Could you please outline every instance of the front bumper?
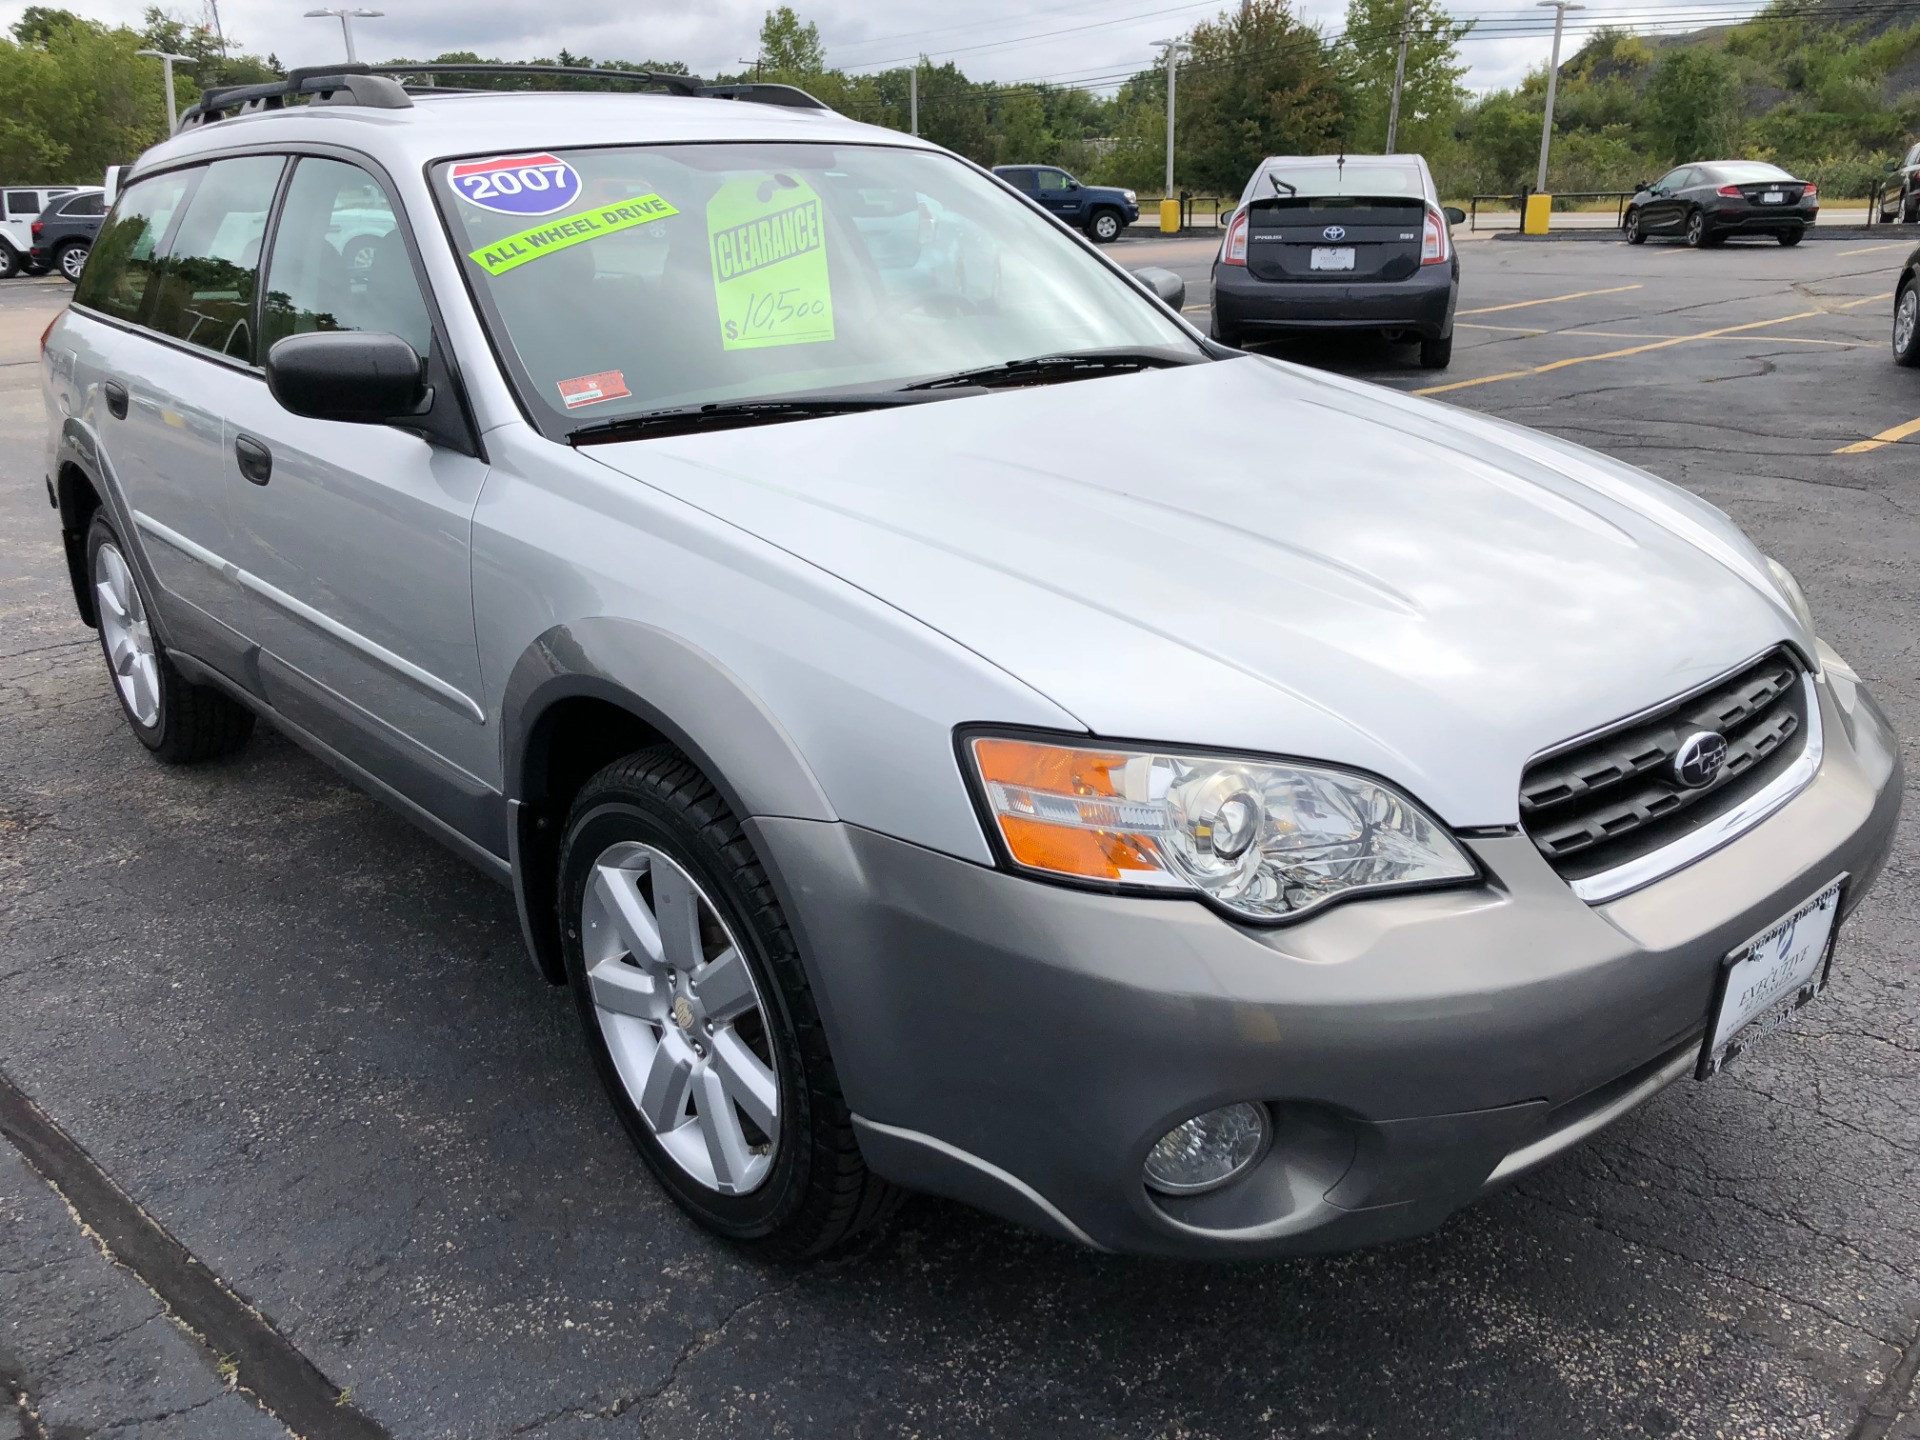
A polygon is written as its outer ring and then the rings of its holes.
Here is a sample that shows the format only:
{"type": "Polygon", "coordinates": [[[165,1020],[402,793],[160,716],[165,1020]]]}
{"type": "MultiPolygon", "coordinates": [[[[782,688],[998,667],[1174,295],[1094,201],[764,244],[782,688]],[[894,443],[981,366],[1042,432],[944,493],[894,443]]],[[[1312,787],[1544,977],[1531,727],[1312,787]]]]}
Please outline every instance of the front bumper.
{"type": "Polygon", "coordinates": [[[798,934],[868,1164],[901,1184],[957,1197],[1019,1222],[1110,1250],[1237,1258],[1341,1248],[1420,1233],[1480,1194],[1624,1113],[1681,1072],[1705,1025],[1721,958],[1844,870],[1847,909],[1864,895],[1889,849],[1901,791],[1898,752],[1885,718],[1857,687],[1833,677],[1818,686],[1830,743],[1820,772],[1801,794],[1762,824],[1689,868],[1602,907],[1582,904],[1520,834],[1471,841],[1492,879],[1484,886],[1346,903],[1290,928],[1237,927],[1195,902],[1107,896],[1015,877],[842,824],[763,818],[749,822],[798,934]],[[1271,1105],[1276,1143],[1251,1174],[1219,1191],[1178,1202],[1151,1195],[1140,1180],[1146,1150],[1176,1122],[1240,1099],[1271,1105]]]}
{"type": "Polygon", "coordinates": [[[1457,261],[1423,266],[1402,280],[1361,282],[1261,280],[1253,277],[1244,266],[1214,263],[1212,305],[1219,333],[1271,334],[1331,330],[1411,330],[1424,338],[1437,339],[1451,334],[1457,293],[1457,261]]]}

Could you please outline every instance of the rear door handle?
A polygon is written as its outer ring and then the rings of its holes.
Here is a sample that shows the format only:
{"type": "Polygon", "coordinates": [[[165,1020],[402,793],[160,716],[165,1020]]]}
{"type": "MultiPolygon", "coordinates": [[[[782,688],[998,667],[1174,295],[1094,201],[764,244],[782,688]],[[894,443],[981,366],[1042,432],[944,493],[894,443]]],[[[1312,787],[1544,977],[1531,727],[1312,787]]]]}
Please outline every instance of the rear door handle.
{"type": "Polygon", "coordinates": [[[129,394],[125,386],[116,381],[108,380],[102,385],[109,411],[114,418],[125,419],[128,411],[129,394]]]}
{"type": "Polygon", "coordinates": [[[235,456],[241,474],[249,481],[257,485],[266,485],[271,478],[272,456],[267,446],[249,437],[242,435],[235,440],[235,456]]]}

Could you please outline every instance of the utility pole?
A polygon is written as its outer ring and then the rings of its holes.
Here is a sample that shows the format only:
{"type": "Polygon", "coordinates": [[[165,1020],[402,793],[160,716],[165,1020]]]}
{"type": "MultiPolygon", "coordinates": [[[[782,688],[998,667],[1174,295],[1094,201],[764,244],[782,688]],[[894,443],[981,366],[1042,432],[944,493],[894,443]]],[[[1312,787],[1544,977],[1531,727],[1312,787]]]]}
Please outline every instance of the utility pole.
{"type": "Polygon", "coordinates": [[[1176,81],[1178,60],[1191,49],[1186,43],[1172,39],[1152,42],[1163,49],[1167,75],[1167,130],[1165,164],[1165,178],[1161,208],[1161,229],[1163,233],[1176,233],[1180,227],[1179,203],[1175,189],[1175,145],[1176,81]]]}
{"type": "Polygon", "coordinates": [[[156,58],[163,60],[166,107],[169,119],[169,134],[178,133],[178,113],[175,96],[174,63],[191,63],[194,57],[157,50],[144,49],[136,52],[138,56],[156,58]]]}
{"type": "Polygon", "coordinates": [[[1410,37],[1412,0],[1406,0],[1400,32],[1396,67],[1391,96],[1390,113],[1385,148],[1386,153],[1391,154],[1396,152],[1398,124],[1410,37]]]}
{"type": "Polygon", "coordinates": [[[1539,8],[1554,8],[1556,13],[1550,63],[1548,69],[1544,119],[1535,191],[1546,192],[1549,154],[1553,125],[1558,69],[1564,23],[1567,12],[1586,9],[1585,5],[1566,0],[1535,0],[1539,8]]]}
{"type": "Polygon", "coordinates": [[[919,133],[918,123],[919,115],[918,80],[919,61],[917,59],[915,65],[910,72],[910,134],[917,137],[919,133]]]}
{"type": "Polygon", "coordinates": [[[359,8],[319,8],[304,12],[303,18],[338,18],[342,26],[347,63],[357,63],[357,58],[351,21],[355,18],[381,18],[385,12],[359,8]]]}

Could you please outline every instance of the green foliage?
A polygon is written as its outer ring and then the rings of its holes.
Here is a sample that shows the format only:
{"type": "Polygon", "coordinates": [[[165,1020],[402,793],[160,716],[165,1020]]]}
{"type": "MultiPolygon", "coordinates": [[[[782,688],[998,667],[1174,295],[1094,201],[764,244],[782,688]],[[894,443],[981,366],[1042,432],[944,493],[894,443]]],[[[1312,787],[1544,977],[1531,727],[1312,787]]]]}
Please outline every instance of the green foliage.
{"type": "Polygon", "coordinates": [[[1644,133],[1651,153],[1668,164],[1732,154],[1737,151],[1741,121],[1741,101],[1731,64],[1724,55],[1701,46],[1672,50],[1657,62],[1644,91],[1644,133]]]}
{"type": "Polygon", "coordinates": [[[1408,41],[1396,149],[1425,155],[1431,164],[1440,165],[1453,146],[1465,95],[1460,82],[1465,70],[1457,46],[1472,28],[1471,22],[1455,22],[1438,0],[1350,0],[1337,60],[1347,91],[1346,141],[1357,151],[1385,150],[1403,13],[1407,20],[1408,41]]]}
{"type": "Polygon", "coordinates": [[[100,183],[107,165],[129,161],[167,131],[160,64],[134,55],[146,42],[141,34],[125,27],[112,28],[59,10],[31,6],[13,27],[14,39],[0,42],[0,176],[9,182],[100,183]]]}
{"type": "Polygon", "coordinates": [[[825,59],[817,24],[810,22],[802,23],[791,6],[784,5],[767,12],[760,32],[759,59],[766,80],[800,85],[825,70],[825,59]]]}

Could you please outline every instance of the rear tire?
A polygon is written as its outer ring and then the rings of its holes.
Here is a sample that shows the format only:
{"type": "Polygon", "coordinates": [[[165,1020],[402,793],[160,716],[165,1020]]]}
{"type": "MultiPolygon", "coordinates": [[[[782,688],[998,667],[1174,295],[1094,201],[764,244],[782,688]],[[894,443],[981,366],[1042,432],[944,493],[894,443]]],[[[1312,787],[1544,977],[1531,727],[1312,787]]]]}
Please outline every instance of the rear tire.
{"type": "Polygon", "coordinates": [[[1920,367],[1920,283],[1910,278],[1901,285],[1897,294],[1892,332],[1892,351],[1897,364],[1906,367],[1920,367]]]}
{"type": "Polygon", "coordinates": [[[1783,247],[1792,247],[1798,245],[1802,239],[1805,232],[1801,229],[1780,232],[1777,237],[1779,244],[1783,247]]]}
{"type": "Polygon", "coordinates": [[[190,764],[230,754],[243,747],[254,729],[255,714],[217,689],[188,682],[174,664],[149,624],[152,611],[124,547],[104,512],[96,512],[87,536],[87,560],[102,648],[124,715],[137,738],[161,763],[190,764]]]}
{"type": "Polygon", "coordinates": [[[1644,231],[1641,213],[1637,210],[1630,210],[1625,218],[1624,227],[1626,244],[1635,245],[1644,244],[1647,237],[1644,231]]]}
{"type": "Polygon", "coordinates": [[[1209,331],[1210,338],[1220,344],[1236,350],[1245,349],[1245,337],[1239,330],[1222,326],[1216,318],[1210,322],[1209,331]]]}
{"type": "MultiPolygon", "coordinates": [[[[1898,203],[1897,218],[1902,223],[1914,223],[1920,220],[1920,195],[1903,193],[1898,203]]],[[[1886,218],[1883,210],[1882,219],[1886,218]]]]}
{"type": "Polygon", "coordinates": [[[1441,338],[1421,338],[1420,343],[1420,363],[1423,368],[1432,370],[1445,369],[1450,365],[1453,342],[1453,336],[1449,335],[1441,338]]]}
{"type": "Polygon", "coordinates": [[[61,248],[56,259],[56,267],[69,283],[77,284],[89,256],[91,247],[87,242],[82,241],[69,243],[61,248]]]}
{"type": "Polygon", "coordinates": [[[690,1217],[715,1234],[774,1258],[795,1259],[824,1253],[892,1213],[906,1193],[871,1173],[864,1164],[807,976],[773,887],[737,819],[707,778],[677,750],[658,745],[614,762],[587,782],[571,806],[559,862],[564,959],[590,1051],[618,1116],[659,1184],[690,1217]],[[692,914],[692,941],[674,916],[692,914]]]}
{"type": "Polygon", "coordinates": [[[1684,241],[1687,246],[1694,249],[1705,248],[1710,242],[1704,213],[1696,208],[1687,218],[1684,234],[1684,241]]]}
{"type": "Polygon", "coordinates": [[[1088,222],[1088,233],[1096,243],[1105,244],[1111,243],[1118,239],[1124,228],[1124,220],[1119,212],[1109,208],[1105,208],[1095,212],[1088,222]]]}

